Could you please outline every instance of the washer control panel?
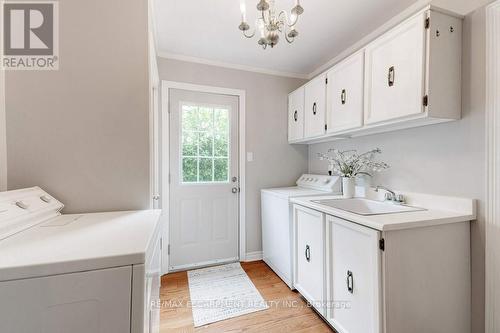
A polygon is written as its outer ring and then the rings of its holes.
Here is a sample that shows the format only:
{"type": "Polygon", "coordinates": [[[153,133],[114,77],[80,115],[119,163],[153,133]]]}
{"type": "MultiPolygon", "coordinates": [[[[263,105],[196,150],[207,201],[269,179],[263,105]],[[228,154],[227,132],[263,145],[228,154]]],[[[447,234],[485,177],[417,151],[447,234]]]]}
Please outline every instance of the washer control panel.
{"type": "Polygon", "coordinates": [[[341,181],[340,177],[336,176],[321,175],[307,174],[303,174],[296,182],[297,186],[301,187],[314,189],[322,191],[329,192],[341,193],[341,181]]]}

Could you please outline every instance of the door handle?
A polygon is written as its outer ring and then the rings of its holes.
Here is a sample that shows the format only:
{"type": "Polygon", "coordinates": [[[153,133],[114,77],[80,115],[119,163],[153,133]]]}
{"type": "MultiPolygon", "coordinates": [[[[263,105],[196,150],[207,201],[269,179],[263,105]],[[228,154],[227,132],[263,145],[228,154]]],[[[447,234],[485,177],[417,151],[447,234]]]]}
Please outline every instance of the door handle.
{"type": "Polygon", "coordinates": [[[309,261],[310,263],[310,246],[308,245],[306,245],[305,252],[305,257],[308,263],[309,261]]]}
{"type": "Polygon", "coordinates": [[[313,115],[316,115],[317,111],[317,103],[315,102],[314,101],[312,109],[313,111],[313,115]]]}
{"type": "Polygon", "coordinates": [[[233,187],[231,190],[232,193],[235,194],[239,192],[239,188],[237,187],[233,187]]]}
{"type": "Polygon", "coordinates": [[[389,87],[390,87],[394,86],[395,80],[395,70],[394,66],[393,66],[389,68],[388,77],[388,83],[389,87]]]}
{"type": "Polygon", "coordinates": [[[347,280],[346,278],[348,293],[349,291],[352,295],[353,294],[353,290],[354,286],[353,276],[352,272],[348,270],[347,273],[347,280]]]}
{"type": "Polygon", "coordinates": [[[346,104],[346,91],[344,88],[341,93],[341,104],[344,105],[346,104]]]}

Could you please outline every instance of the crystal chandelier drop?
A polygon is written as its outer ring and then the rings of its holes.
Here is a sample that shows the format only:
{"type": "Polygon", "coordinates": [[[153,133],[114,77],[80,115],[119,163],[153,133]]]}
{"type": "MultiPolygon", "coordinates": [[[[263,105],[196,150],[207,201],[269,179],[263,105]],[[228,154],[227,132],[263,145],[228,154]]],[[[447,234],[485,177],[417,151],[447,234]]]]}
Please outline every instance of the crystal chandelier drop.
{"type": "Polygon", "coordinates": [[[288,14],[284,9],[278,13],[275,7],[275,0],[260,0],[256,7],[260,13],[256,21],[256,28],[253,32],[249,33],[250,27],[246,19],[246,6],[244,0],[240,0],[241,18],[241,23],[239,27],[245,37],[252,38],[256,34],[256,30],[261,34],[257,44],[261,45],[265,50],[268,45],[272,48],[279,42],[279,36],[281,32],[288,43],[292,43],[299,33],[296,29],[296,25],[299,17],[304,11],[303,7],[300,4],[299,0],[295,0],[295,6],[292,8],[290,16],[288,14]]]}

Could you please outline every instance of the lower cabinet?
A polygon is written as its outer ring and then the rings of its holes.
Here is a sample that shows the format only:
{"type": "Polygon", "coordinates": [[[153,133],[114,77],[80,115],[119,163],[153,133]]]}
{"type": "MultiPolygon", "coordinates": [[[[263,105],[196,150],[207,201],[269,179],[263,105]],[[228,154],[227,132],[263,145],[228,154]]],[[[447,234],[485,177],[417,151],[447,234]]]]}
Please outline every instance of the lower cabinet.
{"type": "Polygon", "coordinates": [[[293,209],[294,217],[294,286],[315,308],[328,323],[339,333],[404,333],[439,332],[470,333],[471,282],[470,259],[470,222],[466,221],[441,225],[380,231],[295,204],[293,209]]]}
{"type": "Polygon", "coordinates": [[[380,266],[381,257],[378,243],[380,235],[378,231],[365,227],[331,216],[326,216],[327,238],[327,266],[326,282],[328,306],[326,313],[326,318],[340,333],[351,332],[376,333],[380,332],[380,266]]]}
{"type": "Polygon", "coordinates": [[[295,271],[294,278],[294,286],[314,307],[320,313],[325,316],[324,296],[325,290],[324,286],[325,264],[325,215],[317,211],[299,206],[294,206],[294,233],[295,237],[294,262],[295,271]]]}

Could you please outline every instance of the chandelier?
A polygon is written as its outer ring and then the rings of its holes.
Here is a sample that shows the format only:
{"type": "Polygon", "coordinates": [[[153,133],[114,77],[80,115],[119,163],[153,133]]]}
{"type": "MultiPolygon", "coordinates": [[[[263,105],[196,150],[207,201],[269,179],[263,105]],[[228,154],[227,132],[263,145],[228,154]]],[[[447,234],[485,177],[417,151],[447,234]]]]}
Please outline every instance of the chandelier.
{"type": "Polygon", "coordinates": [[[260,0],[256,7],[260,14],[256,21],[256,27],[253,32],[249,33],[250,27],[246,19],[246,9],[245,0],[240,0],[241,18],[241,23],[239,27],[245,37],[252,38],[256,34],[256,30],[258,30],[260,35],[258,42],[265,50],[268,45],[272,48],[279,42],[279,36],[281,32],[288,43],[292,43],[299,34],[295,27],[299,17],[304,11],[303,7],[300,4],[299,0],[295,0],[295,5],[291,11],[290,18],[287,12],[283,10],[278,13],[275,7],[275,0],[260,0]]]}

